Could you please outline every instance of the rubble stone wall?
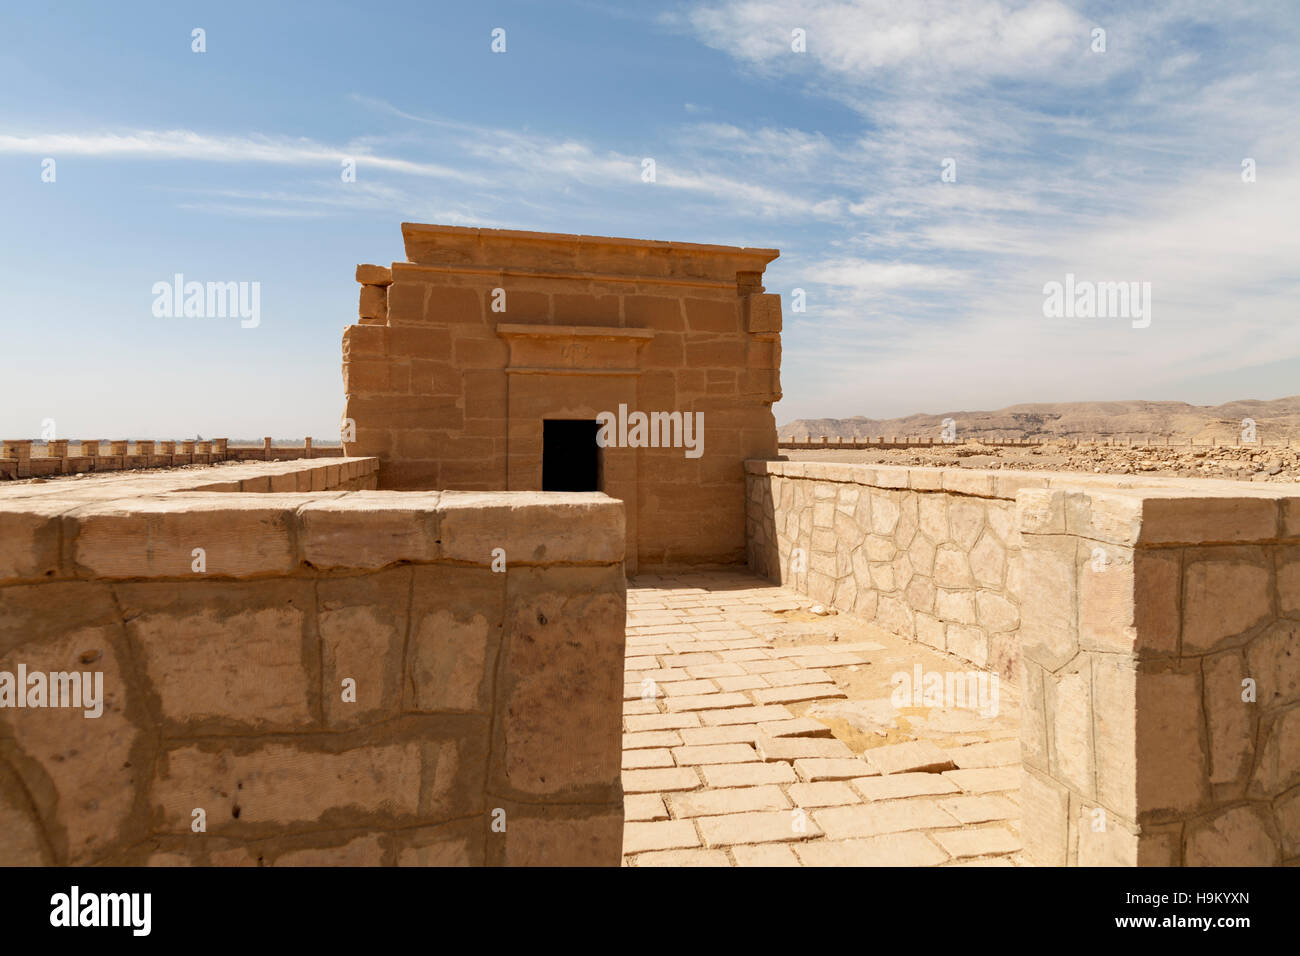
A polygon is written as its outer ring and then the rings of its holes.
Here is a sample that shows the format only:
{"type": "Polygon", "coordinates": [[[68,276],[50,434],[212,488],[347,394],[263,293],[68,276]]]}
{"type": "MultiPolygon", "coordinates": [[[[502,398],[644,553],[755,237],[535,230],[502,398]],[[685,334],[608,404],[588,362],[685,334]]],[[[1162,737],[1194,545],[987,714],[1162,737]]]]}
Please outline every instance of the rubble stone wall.
{"type": "Polygon", "coordinates": [[[1014,511],[1014,483],[999,483],[987,473],[798,462],[748,462],[748,548],[750,565],[758,574],[809,595],[814,601],[873,620],[886,628],[1000,673],[1003,678],[1015,681],[1018,655],[1020,546],[1014,511]]]}

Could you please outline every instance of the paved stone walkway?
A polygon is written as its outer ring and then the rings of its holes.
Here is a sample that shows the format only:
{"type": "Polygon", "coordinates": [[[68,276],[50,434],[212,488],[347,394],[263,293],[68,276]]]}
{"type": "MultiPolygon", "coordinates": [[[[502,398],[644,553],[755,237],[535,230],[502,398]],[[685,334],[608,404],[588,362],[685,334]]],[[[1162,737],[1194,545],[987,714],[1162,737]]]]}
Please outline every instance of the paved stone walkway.
{"type": "Polygon", "coordinates": [[[633,866],[1020,865],[1018,708],[1009,685],[998,686],[996,716],[965,706],[946,706],[937,698],[908,698],[915,706],[894,706],[889,697],[899,675],[966,674],[976,668],[847,615],[811,615],[809,599],[743,572],[705,572],[640,576],[629,581],[623,768],[625,799],[624,864],[633,866]]]}

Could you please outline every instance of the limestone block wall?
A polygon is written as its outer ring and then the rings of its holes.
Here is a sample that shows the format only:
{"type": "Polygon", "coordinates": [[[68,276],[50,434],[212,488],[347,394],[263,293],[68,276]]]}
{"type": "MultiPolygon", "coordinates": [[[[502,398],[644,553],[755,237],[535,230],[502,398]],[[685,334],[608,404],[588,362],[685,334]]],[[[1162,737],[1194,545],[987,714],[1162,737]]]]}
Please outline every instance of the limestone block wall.
{"type": "Polygon", "coordinates": [[[593,419],[602,412],[703,414],[703,454],[689,458],[681,447],[616,447],[603,449],[604,492],[627,502],[628,570],[683,563],[744,563],[744,459],[776,455],[776,431],[770,405],[780,398],[780,299],[764,292],[761,274],[777,250],[410,224],[402,224],[408,262],[359,266],[360,318],[342,336],[346,421],[356,432],[345,451],[381,459],[381,487],[394,489],[535,490],[541,489],[543,419],[593,419]]]}
{"type": "Polygon", "coordinates": [[[1045,864],[1222,866],[1300,863],[1300,500],[1295,490],[1253,494],[1248,485],[1211,492],[1186,481],[1182,490],[1042,490],[1021,492],[1018,503],[1024,546],[1022,731],[1024,838],[1032,859],[1045,864]]]}
{"type": "MultiPolygon", "coordinates": [[[[601,494],[423,493],[330,490],[272,491],[270,485],[288,465],[238,465],[250,474],[197,492],[151,480],[104,477],[55,494],[50,484],[15,486],[0,494],[0,704],[6,674],[87,674],[102,682],[101,715],[87,718],[82,707],[0,706],[0,864],[299,865],[618,864],[621,857],[621,707],[625,594],[622,505],[601,494]]],[[[329,464],[340,484],[373,478],[374,460],[343,459],[329,464]]]]}
{"type": "Polygon", "coordinates": [[[1019,654],[1021,545],[1016,525],[1014,495],[1020,480],[985,472],[804,462],[748,461],[747,511],[749,564],[757,573],[806,594],[815,601],[866,617],[891,630],[990,669],[1014,682],[1019,654]]]}

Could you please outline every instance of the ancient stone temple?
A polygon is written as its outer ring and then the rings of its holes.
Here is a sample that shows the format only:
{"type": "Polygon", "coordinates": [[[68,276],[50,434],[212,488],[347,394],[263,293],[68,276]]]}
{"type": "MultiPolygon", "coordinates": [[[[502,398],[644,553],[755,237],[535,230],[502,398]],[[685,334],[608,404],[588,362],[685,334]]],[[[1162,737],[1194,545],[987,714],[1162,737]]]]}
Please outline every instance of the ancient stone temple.
{"type": "Polygon", "coordinates": [[[360,266],[361,318],[344,332],[345,454],[317,459],[315,450],[167,441],[49,441],[39,457],[30,437],[0,441],[0,523],[0,864],[221,865],[999,865],[1212,866],[1300,862],[1300,484],[784,459],[779,453],[771,406],[779,396],[780,306],[761,284],[772,250],[406,224],[407,263],[360,266]],[[897,676],[920,688],[924,670],[944,694],[894,699],[897,676]]]}
{"type": "Polygon", "coordinates": [[[344,331],[345,453],[381,460],[381,489],[601,491],[626,503],[628,573],[661,565],[745,563],[744,460],[775,457],[778,442],[771,407],[780,397],[780,298],[763,292],[763,272],[778,250],[414,224],[402,224],[408,262],[357,267],[362,289],[359,322],[344,331]]]}

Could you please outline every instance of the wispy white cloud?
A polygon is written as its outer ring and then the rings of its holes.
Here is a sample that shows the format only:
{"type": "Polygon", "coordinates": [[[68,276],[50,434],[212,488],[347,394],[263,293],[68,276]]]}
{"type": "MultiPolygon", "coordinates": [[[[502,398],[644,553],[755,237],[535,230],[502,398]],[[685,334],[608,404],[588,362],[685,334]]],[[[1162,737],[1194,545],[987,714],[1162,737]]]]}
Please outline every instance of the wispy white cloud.
{"type": "Polygon", "coordinates": [[[486,181],[477,174],[441,165],[367,153],[348,146],[338,147],[324,145],[311,140],[256,136],[228,136],[205,134],[189,130],[134,130],[121,133],[42,133],[27,135],[0,134],[0,153],[32,154],[57,157],[70,155],[115,158],[242,163],[246,162],[301,166],[321,165],[339,169],[344,160],[356,160],[358,167],[481,185],[486,181]]]}
{"type": "Polygon", "coordinates": [[[903,71],[933,79],[958,74],[993,78],[1054,70],[1065,56],[1087,52],[1089,21],[1058,0],[1011,2],[972,0],[958,4],[928,0],[901,3],[891,0],[773,2],[769,0],[728,0],[695,7],[683,16],[702,42],[756,65],[772,68],[793,67],[792,30],[805,30],[807,52],[816,56],[820,64],[837,74],[861,79],[882,70],[903,71]]]}
{"type": "MultiPolygon", "coordinates": [[[[758,75],[847,105],[862,117],[862,130],[849,145],[842,138],[790,137],[789,156],[805,141],[804,161],[843,197],[839,218],[809,245],[797,244],[772,266],[769,288],[809,287],[809,313],[787,317],[784,418],[826,414],[904,414],[922,406],[987,407],[1076,390],[1076,397],[1113,397],[1290,357],[1300,363],[1295,258],[1300,226],[1291,212],[1300,196],[1300,135],[1291,116],[1300,91],[1293,55],[1300,25],[1283,5],[1258,0],[1224,9],[1210,2],[1097,3],[1085,13],[1057,0],[917,0],[705,0],[668,20],[758,75]],[[1144,280],[1153,282],[1157,310],[1151,330],[1043,319],[1042,284],[1070,272],[1096,280],[1144,280]],[[1259,183],[1242,183],[1238,162],[1249,155],[1262,165],[1259,183]],[[807,53],[791,50],[790,31],[807,30],[807,53]],[[941,165],[950,158],[956,162],[957,182],[940,182],[941,165]],[[1106,30],[1106,52],[1090,49],[1094,27],[1106,30]],[[1213,36],[1213,56],[1202,55],[1206,36],[1213,36]]],[[[753,139],[719,126],[714,137],[745,148],[753,139]]]]}
{"type": "Polygon", "coordinates": [[[864,260],[840,259],[821,262],[804,271],[809,280],[827,285],[855,287],[868,294],[879,291],[906,288],[912,289],[949,286],[967,277],[959,270],[906,263],[864,260]]]}
{"type": "Polygon", "coordinates": [[[0,135],[0,152],[276,164],[293,170],[292,181],[259,190],[190,191],[184,207],[220,215],[312,217],[380,210],[427,221],[532,228],[590,222],[589,231],[630,232],[629,222],[708,230],[707,240],[782,247],[784,254],[769,270],[769,290],[808,289],[810,312],[787,317],[784,417],[834,412],[907,413],[927,400],[984,407],[1055,395],[1066,385],[1097,397],[1300,355],[1294,300],[1300,227],[1289,213],[1300,201],[1300,135],[1291,116],[1300,93],[1300,72],[1291,61],[1298,29],[1284,4],[1246,0],[1227,11],[1209,0],[1158,0],[1142,6],[1101,0],[1084,8],[1059,0],[703,0],[667,18],[680,33],[729,56],[754,87],[755,102],[779,90],[779,103],[745,112],[687,102],[644,137],[656,166],[655,183],[642,181],[643,153],[597,126],[574,132],[502,127],[422,113],[409,102],[351,95],[360,134],[343,143],[180,130],[0,135]],[[1157,309],[1149,330],[1047,321],[1041,316],[1042,284],[1070,272],[1098,280],[1151,280],[1157,309]],[[361,178],[344,189],[331,179],[347,155],[358,160],[361,178]],[[805,124],[790,104],[800,97],[831,108],[805,124]],[[1259,183],[1241,183],[1238,163],[1248,155],[1259,163],[1259,183]],[[790,50],[790,30],[807,30],[807,53],[790,50]],[[1106,53],[1090,50],[1092,28],[1106,29],[1106,53]],[[955,161],[956,182],[940,181],[946,159],[955,161]]]}

